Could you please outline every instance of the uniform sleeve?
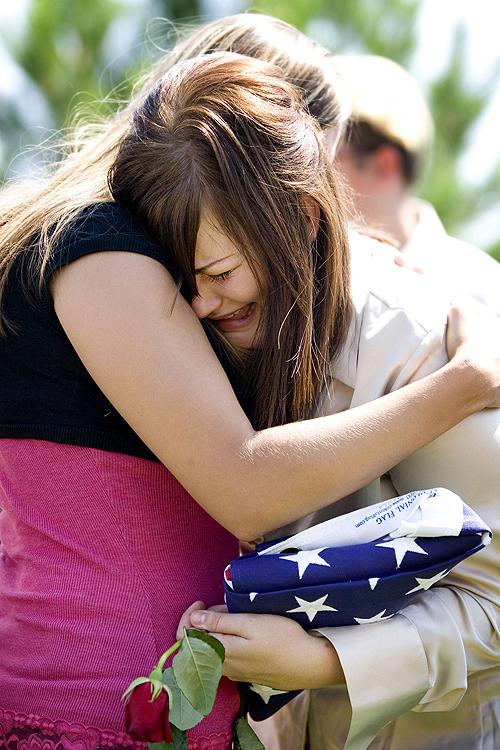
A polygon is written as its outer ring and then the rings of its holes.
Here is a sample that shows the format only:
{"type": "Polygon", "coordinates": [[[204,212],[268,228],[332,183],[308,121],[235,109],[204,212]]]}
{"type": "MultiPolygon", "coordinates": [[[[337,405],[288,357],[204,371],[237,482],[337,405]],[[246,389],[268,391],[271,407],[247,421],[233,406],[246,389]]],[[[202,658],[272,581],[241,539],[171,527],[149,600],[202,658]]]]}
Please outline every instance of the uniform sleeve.
{"type": "Polygon", "coordinates": [[[330,640],[337,650],[344,669],[352,710],[352,718],[346,750],[364,750],[383,726],[409,710],[420,712],[451,711],[458,706],[472,676],[489,680],[484,701],[500,697],[500,491],[500,409],[483,411],[469,418],[394,468],[390,476],[399,495],[414,489],[444,485],[458,494],[473,507],[493,530],[493,540],[486,548],[461,563],[443,580],[443,584],[423,593],[391,620],[375,624],[334,629],[324,629],[320,632],[330,640]]]}
{"type": "Polygon", "coordinates": [[[356,625],[332,628],[322,628],[316,631],[329,640],[335,648],[344,672],[351,708],[351,721],[344,750],[365,750],[384,725],[411,709],[422,699],[429,687],[429,673],[425,650],[417,628],[413,623],[399,614],[389,620],[363,625],[356,625]]]}
{"type": "MultiPolygon", "coordinates": [[[[418,712],[450,711],[460,703],[471,676],[493,675],[488,701],[500,695],[500,415],[499,409],[484,411],[469,418],[395,467],[389,474],[397,494],[432,487],[446,487],[460,495],[493,530],[493,541],[489,546],[461,563],[444,579],[443,584],[423,593],[391,620],[365,625],[319,630],[336,648],[345,673],[353,715],[345,750],[364,750],[383,726],[410,710],[418,712]]],[[[444,339],[444,328],[439,309],[433,325],[429,297],[419,300],[410,294],[408,301],[390,299],[377,293],[370,296],[365,307],[358,350],[358,368],[352,406],[360,404],[403,386],[435,370],[447,361],[444,339]]]]}
{"type": "MultiPolygon", "coordinates": [[[[418,628],[430,670],[429,687],[416,710],[442,711],[452,709],[458,702],[467,684],[467,675],[499,667],[500,661],[500,409],[490,409],[471,416],[435,441],[403,461],[391,471],[391,478],[398,493],[405,493],[408,487],[444,486],[459,494],[466,503],[473,507],[493,531],[493,540],[486,548],[459,564],[443,581],[443,585],[435,588],[416,606],[406,607],[402,614],[418,628]]],[[[500,694],[500,673],[497,680],[500,694]]]]}
{"type": "Polygon", "coordinates": [[[491,685],[498,687],[498,670],[500,643],[498,607],[484,598],[453,586],[442,586],[423,593],[410,605],[390,620],[369,625],[323,628],[318,631],[334,645],[343,667],[352,710],[352,715],[345,750],[365,750],[384,726],[408,711],[451,711],[459,704],[467,687],[468,677],[481,671],[492,671],[491,685]]]}

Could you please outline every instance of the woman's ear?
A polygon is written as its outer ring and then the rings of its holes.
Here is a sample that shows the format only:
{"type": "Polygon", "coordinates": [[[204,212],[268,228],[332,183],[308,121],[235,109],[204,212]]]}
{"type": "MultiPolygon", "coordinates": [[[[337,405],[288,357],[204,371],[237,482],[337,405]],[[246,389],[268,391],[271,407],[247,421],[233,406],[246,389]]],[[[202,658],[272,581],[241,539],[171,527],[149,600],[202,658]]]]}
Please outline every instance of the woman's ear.
{"type": "Polygon", "coordinates": [[[340,139],[342,132],[341,128],[337,126],[331,126],[324,131],[325,143],[326,143],[327,151],[332,161],[335,158],[337,149],[340,139]]]}
{"type": "Polygon", "coordinates": [[[314,242],[317,236],[319,230],[320,216],[320,208],[317,202],[309,196],[307,196],[300,199],[308,220],[308,234],[310,243],[314,242]]]}

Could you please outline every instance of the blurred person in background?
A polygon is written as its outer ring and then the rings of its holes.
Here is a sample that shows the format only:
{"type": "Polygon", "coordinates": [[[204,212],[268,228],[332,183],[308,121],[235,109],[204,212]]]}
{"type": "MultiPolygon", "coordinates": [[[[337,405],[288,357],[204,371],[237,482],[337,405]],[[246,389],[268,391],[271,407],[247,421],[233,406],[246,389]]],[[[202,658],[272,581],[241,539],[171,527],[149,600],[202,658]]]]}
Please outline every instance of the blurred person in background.
{"type": "Polygon", "coordinates": [[[433,122],[427,103],[413,78],[393,60],[373,55],[337,55],[334,59],[338,71],[351,93],[352,109],[345,138],[337,154],[337,160],[351,188],[357,218],[369,226],[386,233],[395,241],[409,266],[433,275],[451,290],[467,293],[500,314],[500,264],[480,249],[448,235],[433,206],[415,196],[415,186],[428,157],[433,137],[433,122]]]}

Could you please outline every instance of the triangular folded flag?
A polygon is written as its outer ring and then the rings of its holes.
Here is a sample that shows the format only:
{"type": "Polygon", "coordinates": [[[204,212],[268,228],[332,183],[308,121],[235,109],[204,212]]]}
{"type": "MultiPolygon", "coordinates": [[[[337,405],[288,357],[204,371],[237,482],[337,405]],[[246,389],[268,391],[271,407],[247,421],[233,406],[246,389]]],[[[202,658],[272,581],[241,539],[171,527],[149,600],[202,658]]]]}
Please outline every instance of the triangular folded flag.
{"type": "MultiPolygon", "coordinates": [[[[264,544],[230,563],[224,573],[225,597],[229,612],[278,614],[293,618],[306,629],[370,623],[387,619],[411,602],[412,598],[442,580],[453,567],[488,544],[491,538],[491,531],[475,512],[451,491],[441,488],[413,492],[324,522],[288,538],[264,544]]],[[[277,691],[265,686],[251,685],[249,689],[250,715],[257,720],[266,719],[298,693],[277,691]]]]}

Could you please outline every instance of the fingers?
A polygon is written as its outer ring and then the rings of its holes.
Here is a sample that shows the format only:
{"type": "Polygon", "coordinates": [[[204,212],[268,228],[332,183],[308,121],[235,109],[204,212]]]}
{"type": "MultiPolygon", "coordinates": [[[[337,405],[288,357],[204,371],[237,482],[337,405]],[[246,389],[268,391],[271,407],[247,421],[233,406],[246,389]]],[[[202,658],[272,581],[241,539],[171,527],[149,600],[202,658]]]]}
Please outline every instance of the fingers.
{"type": "Polygon", "coordinates": [[[253,550],[256,546],[249,542],[241,540],[239,543],[239,549],[240,555],[246,554],[247,553],[253,550]]]}
{"type": "Polygon", "coordinates": [[[252,622],[255,618],[251,615],[230,614],[226,612],[207,610],[191,611],[190,619],[191,625],[198,628],[209,631],[215,634],[225,634],[248,638],[252,631],[252,622]]]}
{"type": "Polygon", "coordinates": [[[185,610],[181,617],[177,628],[176,637],[178,640],[183,637],[184,633],[184,629],[191,626],[190,616],[193,611],[198,610],[204,610],[205,604],[201,601],[196,601],[185,610]]]}
{"type": "Polygon", "coordinates": [[[401,267],[409,268],[410,267],[408,263],[404,257],[401,253],[394,255],[393,260],[395,264],[401,267]]]}
{"type": "Polygon", "coordinates": [[[487,347],[484,351],[493,353],[493,344],[497,336],[491,336],[492,331],[491,326],[496,319],[489,315],[487,309],[476,300],[463,297],[455,301],[448,311],[448,322],[446,336],[446,343],[449,357],[452,358],[460,347],[467,345],[487,347]]]}

